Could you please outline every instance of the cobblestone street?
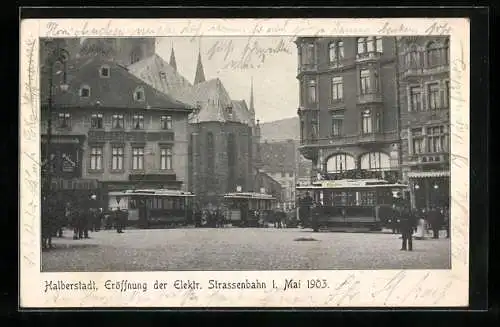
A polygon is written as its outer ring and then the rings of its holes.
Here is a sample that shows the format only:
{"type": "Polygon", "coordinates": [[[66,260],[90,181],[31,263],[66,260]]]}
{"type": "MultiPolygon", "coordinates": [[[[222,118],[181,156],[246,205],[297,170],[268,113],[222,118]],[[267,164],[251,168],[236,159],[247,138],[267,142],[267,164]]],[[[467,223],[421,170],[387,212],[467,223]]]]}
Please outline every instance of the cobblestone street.
{"type": "Polygon", "coordinates": [[[66,231],[63,239],[54,238],[55,249],[42,252],[42,271],[143,271],[192,270],[242,270],[331,269],[445,269],[451,268],[450,249],[450,239],[438,239],[414,240],[414,252],[400,251],[401,243],[399,235],[384,233],[333,233],[329,232],[313,233],[309,230],[295,229],[250,229],[224,228],[218,229],[128,230],[120,235],[114,231],[102,231],[91,234],[91,239],[83,240],[71,240],[71,231],[66,231]]]}

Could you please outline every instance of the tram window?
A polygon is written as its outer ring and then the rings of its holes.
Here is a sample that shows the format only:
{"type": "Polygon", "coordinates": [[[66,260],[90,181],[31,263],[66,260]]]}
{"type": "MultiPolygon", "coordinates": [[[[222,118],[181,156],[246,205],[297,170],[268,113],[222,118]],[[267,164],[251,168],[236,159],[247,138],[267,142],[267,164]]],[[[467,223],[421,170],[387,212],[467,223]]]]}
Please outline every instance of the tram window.
{"type": "Polygon", "coordinates": [[[360,205],[367,206],[376,204],[375,203],[375,192],[371,191],[364,191],[360,192],[360,205]]]}
{"type": "Polygon", "coordinates": [[[185,205],[184,198],[181,197],[177,199],[178,206],[178,210],[179,209],[183,210],[185,207],[185,205]]]}
{"type": "Polygon", "coordinates": [[[137,209],[137,203],[135,199],[130,199],[130,209],[137,209]]]}
{"type": "Polygon", "coordinates": [[[163,199],[163,209],[172,209],[173,207],[172,199],[166,198],[167,199],[163,199]]]}

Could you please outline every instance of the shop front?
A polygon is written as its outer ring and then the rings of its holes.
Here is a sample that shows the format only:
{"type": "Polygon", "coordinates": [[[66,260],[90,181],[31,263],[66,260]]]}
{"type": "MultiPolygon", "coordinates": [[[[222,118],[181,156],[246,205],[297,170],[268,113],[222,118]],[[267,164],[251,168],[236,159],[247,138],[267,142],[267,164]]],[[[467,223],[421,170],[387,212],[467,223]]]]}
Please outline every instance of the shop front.
{"type": "Polygon", "coordinates": [[[432,207],[449,207],[450,203],[450,171],[429,171],[427,172],[409,172],[408,176],[411,188],[410,193],[412,205],[413,208],[419,210],[424,209],[428,210],[432,207]]]}

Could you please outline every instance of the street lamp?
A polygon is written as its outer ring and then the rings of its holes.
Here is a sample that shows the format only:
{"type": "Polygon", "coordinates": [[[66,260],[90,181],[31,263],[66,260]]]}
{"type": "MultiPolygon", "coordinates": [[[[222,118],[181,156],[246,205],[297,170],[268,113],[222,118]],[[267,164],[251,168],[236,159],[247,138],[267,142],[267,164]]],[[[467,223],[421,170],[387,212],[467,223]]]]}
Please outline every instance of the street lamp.
{"type": "Polygon", "coordinates": [[[416,183],[414,187],[415,189],[416,190],[417,190],[421,187],[417,184],[416,183]]]}
{"type": "Polygon", "coordinates": [[[436,191],[439,187],[439,185],[435,184],[434,183],[434,187],[433,185],[434,189],[436,189],[436,191]]]}
{"type": "MultiPolygon", "coordinates": [[[[63,73],[62,83],[60,85],[61,91],[66,92],[70,86],[67,83],[67,75],[66,62],[69,57],[69,52],[62,48],[60,48],[58,42],[55,48],[52,48],[53,41],[46,41],[45,45],[49,52],[48,54],[46,63],[48,67],[48,82],[49,92],[47,102],[48,102],[47,109],[48,114],[47,125],[47,132],[46,151],[45,155],[46,159],[46,182],[45,191],[47,192],[46,199],[48,200],[52,182],[51,159],[51,151],[50,151],[52,139],[52,121],[53,99],[53,92],[54,84],[53,86],[54,68],[56,64],[63,64],[62,74],[63,73]]],[[[59,70],[57,74],[62,73],[59,70]]]]}

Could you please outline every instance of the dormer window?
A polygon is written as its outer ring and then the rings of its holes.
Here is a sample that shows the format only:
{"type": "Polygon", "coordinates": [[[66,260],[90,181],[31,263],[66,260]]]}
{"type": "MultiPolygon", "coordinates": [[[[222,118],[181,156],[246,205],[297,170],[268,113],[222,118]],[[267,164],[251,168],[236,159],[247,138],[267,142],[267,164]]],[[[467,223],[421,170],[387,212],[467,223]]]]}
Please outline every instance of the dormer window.
{"type": "Polygon", "coordinates": [[[233,108],[231,107],[227,107],[227,111],[228,117],[229,119],[233,119],[233,108]]]}
{"type": "Polygon", "coordinates": [[[144,89],[145,88],[139,87],[135,90],[134,95],[134,99],[135,101],[139,101],[141,102],[145,101],[145,94],[144,89]]]}
{"type": "Polygon", "coordinates": [[[160,79],[162,80],[166,80],[166,73],[162,71],[158,74],[160,74],[160,79]]]}
{"type": "Polygon", "coordinates": [[[102,78],[106,78],[110,77],[110,67],[107,65],[103,65],[100,69],[100,77],[102,78]]]}
{"type": "Polygon", "coordinates": [[[90,96],[90,87],[87,85],[85,85],[80,88],[80,97],[85,98],[91,97],[90,96]]]}

